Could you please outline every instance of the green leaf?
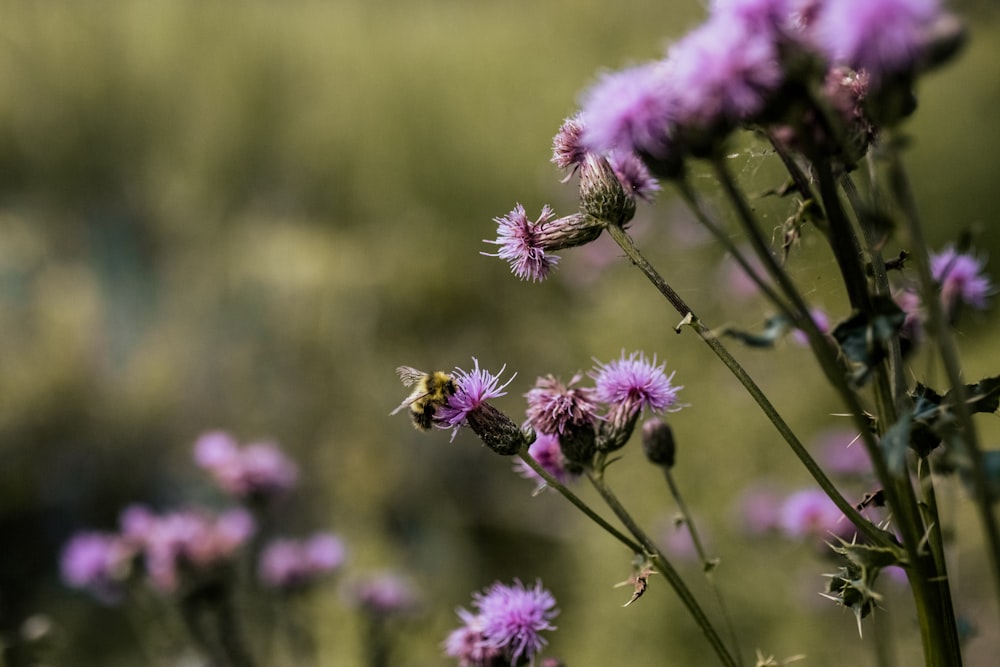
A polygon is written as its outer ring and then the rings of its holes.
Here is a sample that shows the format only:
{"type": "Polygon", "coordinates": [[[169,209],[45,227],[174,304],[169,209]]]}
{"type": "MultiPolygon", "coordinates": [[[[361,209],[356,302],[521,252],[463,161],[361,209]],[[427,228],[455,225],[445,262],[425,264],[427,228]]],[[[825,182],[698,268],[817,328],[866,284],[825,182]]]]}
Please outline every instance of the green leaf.
{"type": "Polygon", "coordinates": [[[788,319],[781,315],[775,315],[766,320],[763,331],[759,333],[753,333],[733,328],[727,328],[722,333],[730,337],[735,338],[750,347],[763,348],[773,348],[777,340],[790,331],[792,327],[788,319]]]}
{"type": "Polygon", "coordinates": [[[881,547],[869,544],[847,543],[842,541],[841,546],[832,547],[836,552],[842,554],[852,563],[860,567],[863,572],[872,569],[880,569],[895,565],[903,566],[907,562],[902,548],[893,546],[887,547],[881,547]]]}
{"type": "Polygon", "coordinates": [[[901,329],[905,319],[903,311],[889,297],[874,297],[873,302],[873,311],[871,315],[859,312],[839,324],[832,332],[833,337],[838,341],[845,356],[851,363],[853,367],[851,379],[857,385],[863,384],[877,365],[886,358],[891,340],[901,329]]]}
{"type": "MultiPolygon", "coordinates": [[[[967,404],[974,413],[995,413],[1000,407],[1000,375],[984,379],[974,385],[965,385],[965,393],[967,404]]],[[[952,390],[945,395],[945,401],[951,403],[952,390]]]]}

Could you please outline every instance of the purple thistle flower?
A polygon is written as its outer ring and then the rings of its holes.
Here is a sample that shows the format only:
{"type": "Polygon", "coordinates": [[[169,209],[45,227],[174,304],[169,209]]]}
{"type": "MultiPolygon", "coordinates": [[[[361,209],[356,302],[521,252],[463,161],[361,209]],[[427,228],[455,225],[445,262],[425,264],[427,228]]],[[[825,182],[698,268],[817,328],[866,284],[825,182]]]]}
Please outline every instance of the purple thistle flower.
{"type": "MultiPolygon", "coordinates": [[[[828,315],[823,311],[819,309],[811,309],[810,314],[818,330],[823,334],[829,333],[830,329],[830,323],[828,315]]],[[[809,345],[809,340],[807,335],[803,329],[794,329],[791,333],[793,340],[798,344],[805,347],[809,345]]]]}
{"type": "Polygon", "coordinates": [[[474,370],[468,371],[456,367],[453,378],[456,390],[454,395],[448,396],[446,403],[437,410],[434,419],[437,426],[444,429],[453,428],[452,439],[456,436],[458,429],[469,420],[470,414],[480,409],[488,400],[506,395],[505,389],[516,376],[516,373],[501,386],[499,377],[505,371],[505,364],[496,375],[479,367],[478,359],[474,358],[474,370]]]}
{"type": "Polygon", "coordinates": [[[599,154],[615,151],[645,154],[661,159],[669,157],[673,149],[673,124],[674,102],[669,67],[664,61],[657,61],[604,75],[585,95],[582,107],[584,121],[583,144],[589,151],[599,154]]]}
{"type": "Polygon", "coordinates": [[[780,525],[780,520],[783,503],[783,499],[772,489],[770,484],[762,484],[744,490],[737,501],[736,514],[736,519],[745,533],[751,536],[762,536],[776,530],[780,525]]]}
{"type": "Polygon", "coordinates": [[[221,489],[236,497],[265,499],[282,495],[294,487],[298,478],[298,467],[273,443],[258,443],[250,444],[241,449],[235,439],[225,432],[213,431],[204,434],[196,441],[194,449],[195,462],[211,474],[221,489]]]}
{"type": "Polygon", "coordinates": [[[445,655],[458,659],[458,667],[482,667],[492,665],[496,659],[500,658],[500,649],[487,645],[484,638],[482,618],[464,609],[459,608],[456,612],[464,624],[450,633],[443,645],[445,655]]]}
{"type": "Polygon", "coordinates": [[[872,474],[872,464],[858,433],[854,431],[842,429],[836,429],[822,432],[816,439],[816,446],[819,451],[819,456],[825,470],[833,474],[848,476],[867,476],[872,474]]]}
{"type": "Polygon", "coordinates": [[[102,602],[109,604],[116,602],[120,599],[124,582],[130,571],[132,558],[136,551],[119,535],[100,532],[83,532],[73,535],[63,548],[60,561],[60,567],[62,578],[65,584],[74,588],[86,590],[102,602]]]}
{"type": "Polygon", "coordinates": [[[258,574],[261,581],[270,587],[289,590],[303,587],[313,582],[323,575],[339,568],[346,558],[346,550],[342,541],[332,534],[320,533],[306,540],[276,539],[265,546],[261,553],[258,565],[258,574]]]}
{"type": "Polygon", "coordinates": [[[916,291],[904,288],[893,294],[893,299],[904,313],[905,317],[900,334],[902,338],[913,344],[919,343],[923,339],[925,315],[920,296],[916,291]]]}
{"type": "Polygon", "coordinates": [[[677,405],[677,392],[684,387],[672,385],[673,372],[668,377],[665,373],[665,363],[657,365],[655,355],[651,362],[640,352],[634,352],[627,357],[623,350],[621,358],[604,364],[598,362],[590,375],[595,381],[595,396],[598,401],[609,404],[613,409],[617,406],[630,413],[636,412],[648,407],[652,412],[677,411],[683,406],[677,405]]]}
{"type": "Polygon", "coordinates": [[[546,279],[559,260],[559,256],[547,254],[539,235],[540,229],[554,218],[554,213],[548,205],[544,206],[539,218],[533,222],[528,219],[525,210],[521,204],[517,204],[513,210],[505,216],[493,219],[498,225],[498,235],[496,240],[483,240],[500,247],[497,253],[482,253],[485,255],[498,257],[508,262],[513,273],[520,279],[538,282],[546,279]]]}
{"type": "MultiPolygon", "coordinates": [[[[583,144],[582,139],[584,131],[584,124],[580,113],[565,120],[553,140],[553,156],[551,161],[561,169],[575,169],[583,164],[587,151],[583,144]]],[[[572,170],[567,177],[567,181],[572,174],[572,170]]]]}
{"type": "Polygon", "coordinates": [[[773,28],[784,24],[789,21],[792,16],[792,10],[793,0],[711,0],[710,11],[713,16],[724,16],[741,21],[752,26],[759,26],[763,28],[773,28]]]}
{"type": "Polygon", "coordinates": [[[396,573],[382,572],[354,582],[345,589],[349,602],[370,614],[376,616],[390,616],[414,613],[419,605],[418,595],[409,580],[396,573]]]}
{"type": "Polygon", "coordinates": [[[612,151],[608,156],[609,164],[625,190],[631,196],[640,198],[647,202],[651,202],[655,196],[661,189],[659,182],[654,178],[645,164],[635,153],[618,151],[612,151]]]}
{"type": "Polygon", "coordinates": [[[746,120],[763,110],[770,97],[784,82],[784,72],[773,32],[760,30],[745,22],[734,20],[725,14],[719,14],[697,28],[674,45],[668,53],[676,101],[674,116],[679,126],[696,133],[746,120]]]}
{"type": "Polygon", "coordinates": [[[828,540],[832,535],[846,538],[854,534],[855,528],[844,516],[840,510],[824,492],[818,489],[806,489],[794,493],[786,498],[782,506],[779,519],[780,526],[788,537],[799,538],[811,537],[819,541],[828,540]]]}
{"type": "Polygon", "coordinates": [[[954,247],[949,245],[939,253],[932,254],[930,260],[932,278],[939,284],[942,305],[949,315],[955,316],[960,302],[982,310],[986,307],[986,299],[992,292],[992,286],[988,277],[983,273],[984,261],[970,254],[959,253],[954,247]]]}
{"type": "Polygon", "coordinates": [[[914,70],[927,53],[935,24],[946,16],[937,0],[839,0],[822,2],[811,28],[815,44],[833,64],[844,64],[858,70],[865,70],[875,84],[890,76],[914,70]]]}
{"type": "Polygon", "coordinates": [[[473,599],[481,620],[485,646],[500,649],[505,655],[509,655],[511,665],[517,664],[522,657],[532,663],[536,654],[548,642],[540,633],[545,630],[554,630],[551,620],[557,615],[556,602],[550,592],[542,588],[541,580],[532,588],[526,588],[518,579],[510,587],[498,582],[484,592],[474,594],[473,599]]]}
{"type": "MultiPolygon", "coordinates": [[[[556,434],[538,433],[536,439],[529,448],[528,452],[542,468],[558,481],[563,484],[578,477],[578,473],[573,473],[568,467],[560,445],[560,439],[556,434]]],[[[526,479],[536,482],[536,494],[546,487],[546,481],[540,476],[522,460],[518,460],[515,464],[514,468],[516,472],[526,479]]]]}
{"type": "Polygon", "coordinates": [[[527,423],[538,432],[549,434],[562,434],[568,425],[573,426],[589,424],[593,425],[597,419],[598,404],[594,399],[594,389],[587,387],[572,387],[583,377],[577,374],[565,385],[552,375],[537,379],[535,387],[526,394],[527,402],[527,423]]]}
{"type": "Polygon", "coordinates": [[[208,572],[215,567],[231,563],[239,550],[255,532],[256,528],[252,515],[242,508],[232,509],[217,515],[198,510],[178,511],[159,516],[142,506],[131,506],[123,512],[120,522],[124,539],[142,553],[146,571],[154,588],[167,593],[175,591],[180,585],[182,568],[189,567],[198,572],[208,572]]]}

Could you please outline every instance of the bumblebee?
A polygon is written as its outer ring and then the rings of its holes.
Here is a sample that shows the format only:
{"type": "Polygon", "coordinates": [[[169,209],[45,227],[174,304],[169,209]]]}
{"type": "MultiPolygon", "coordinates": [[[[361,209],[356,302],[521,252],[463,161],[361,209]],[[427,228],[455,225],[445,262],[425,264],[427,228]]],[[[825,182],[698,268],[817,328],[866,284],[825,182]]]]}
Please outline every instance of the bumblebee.
{"type": "Polygon", "coordinates": [[[446,373],[439,371],[428,373],[406,366],[399,366],[396,371],[404,386],[413,387],[411,394],[391,413],[393,415],[408,407],[415,427],[425,431],[431,428],[436,408],[446,403],[448,397],[456,393],[456,388],[452,376],[446,373]]]}

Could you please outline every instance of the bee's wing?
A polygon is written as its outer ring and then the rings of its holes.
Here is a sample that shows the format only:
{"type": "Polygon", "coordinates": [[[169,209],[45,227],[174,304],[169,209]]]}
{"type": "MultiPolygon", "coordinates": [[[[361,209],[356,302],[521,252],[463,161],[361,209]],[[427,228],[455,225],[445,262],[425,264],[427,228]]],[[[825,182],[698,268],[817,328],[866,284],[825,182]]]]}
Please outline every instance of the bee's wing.
{"type": "Polygon", "coordinates": [[[430,393],[417,388],[395,409],[390,414],[390,416],[395,414],[404,409],[407,408],[417,401],[426,396],[430,393]]]}
{"type": "Polygon", "coordinates": [[[428,374],[408,366],[401,366],[396,369],[397,374],[404,385],[408,387],[414,385],[428,374]]]}

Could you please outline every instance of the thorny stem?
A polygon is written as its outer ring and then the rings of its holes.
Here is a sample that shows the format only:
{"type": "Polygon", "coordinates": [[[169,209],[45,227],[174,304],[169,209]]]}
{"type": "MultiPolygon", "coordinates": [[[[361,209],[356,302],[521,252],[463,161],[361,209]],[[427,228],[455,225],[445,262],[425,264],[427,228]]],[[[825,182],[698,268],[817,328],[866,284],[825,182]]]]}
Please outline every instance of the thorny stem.
{"type": "Polygon", "coordinates": [[[645,551],[643,547],[622,533],[590,508],[587,504],[568,488],[560,482],[541,466],[529,453],[527,445],[523,445],[517,454],[532,470],[544,479],[547,485],[557,491],[589,518],[628,548],[635,554],[641,554],[645,551]]]}
{"type": "Polygon", "coordinates": [[[652,558],[657,571],[664,576],[701,629],[722,663],[728,667],[736,667],[740,664],[727,648],[716,630],[679,574],[659,548],[634,520],[605,482],[602,471],[587,470],[587,476],[594,487],[619,519],[642,545],[645,553],[652,558]]]}
{"type": "Polygon", "coordinates": [[[988,496],[988,481],[983,464],[983,457],[974,422],[967,403],[967,398],[957,351],[938,296],[933,287],[935,283],[930,269],[927,243],[923,233],[909,181],[901,161],[895,151],[890,151],[889,174],[892,189],[903,211],[911,243],[915,263],[923,290],[921,298],[927,308],[929,329],[936,340],[939,352],[955,397],[954,405],[963,437],[965,452],[969,459],[974,497],[990,555],[996,598],[1000,603],[1000,533],[993,507],[988,496]]]}
{"type": "Polygon", "coordinates": [[[607,230],[629,258],[665,297],[701,339],[733,374],[758,405],[764,414],[791,448],[793,452],[820,487],[831,499],[848,519],[874,544],[885,547],[893,546],[883,532],[860,514],[854,506],[846,500],[770,402],[764,393],[718,338],[700,320],[640,252],[629,235],[620,226],[609,225],[607,230]]]}
{"type": "MultiPolygon", "coordinates": [[[[944,562],[937,563],[922,545],[926,529],[909,476],[891,474],[872,434],[864,429],[865,444],[897,522],[909,563],[908,573],[921,630],[925,659],[927,665],[961,665],[961,655],[958,645],[953,611],[944,562]]],[[[873,316],[872,302],[861,260],[861,250],[850,222],[842,206],[831,166],[826,160],[814,164],[830,229],[830,244],[838,263],[851,304],[856,309],[873,316]]],[[[875,370],[873,385],[880,430],[884,430],[898,419],[897,401],[903,400],[901,387],[890,382],[890,369],[886,363],[879,363],[875,370]]],[[[835,384],[849,404],[857,404],[857,395],[840,378],[835,384]]],[[[878,246],[873,244],[870,249],[873,255],[878,255],[878,246]]],[[[887,283],[875,289],[888,291],[887,283]]],[[[892,363],[899,364],[899,356],[894,356],[892,363]]]]}
{"type": "MultiPolygon", "coordinates": [[[[849,384],[844,373],[839,367],[836,356],[809,316],[804,321],[803,329],[809,338],[813,351],[831,383],[844,402],[858,429],[867,452],[882,485],[889,505],[899,518],[909,561],[915,564],[920,560],[917,547],[922,533],[918,517],[913,515],[916,503],[912,488],[905,478],[897,479],[890,471],[874,435],[868,425],[858,395],[849,384]]],[[[806,304],[785,271],[778,265],[759,232],[753,214],[722,160],[718,158],[714,164],[716,172],[744,227],[765,266],[800,312],[808,312],[806,304]]],[[[826,181],[833,177],[827,167],[820,170],[821,189],[824,197],[823,203],[833,235],[849,235],[853,240],[854,235],[845,216],[835,189],[830,193],[831,186],[826,181]],[[835,198],[834,202],[827,201],[827,195],[835,198]]],[[[856,240],[839,241],[833,252],[847,253],[848,257],[838,262],[845,274],[845,282],[855,286],[849,290],[857,291],[866,283],[858,255],[859,251],[856,240]]],[[[895,421],[893,405],[880,402],[880,406],[890,411],[878,415],[883,418],[882,427],[895,421]]],[[[861,307],[871,308],[866,287],[864,293],[850,298],[861,307]]],[[[880,367],[876,376],[880,382],[884,380],[884,367],[880,367]]]]}

